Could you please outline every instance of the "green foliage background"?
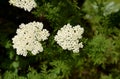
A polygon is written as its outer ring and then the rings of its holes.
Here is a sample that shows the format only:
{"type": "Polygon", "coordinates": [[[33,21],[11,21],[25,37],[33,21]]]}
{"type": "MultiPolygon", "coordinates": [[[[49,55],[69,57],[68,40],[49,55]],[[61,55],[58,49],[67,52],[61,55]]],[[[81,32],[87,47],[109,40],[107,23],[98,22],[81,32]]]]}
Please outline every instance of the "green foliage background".
{"type": "MultiPolygon", "coordinates": [[[[4,11],[0,6],[1,11],[0,12],[0,54],[1,52],[0,59],[0,79],[120,79],[120,24],[120,4],[119,0],[114,0],[117,3],[113,5],[108,7],[109,2],[110,4],[112,0],[57,0],[36,0],[36,1],[38,5],[36,9],[33,9],[31,13],[26,12],[21,9],[11,6],[9,11],[8,12],[4,11]],[[15,50],[12,47],[12,42],[11,40],[14,35],[16,35],[16,28],[17,30],[19,24],[23,23],[27,23],[34,20],[39,21],[44,23],[44,28],[48,29],[51,35],[47,41],[42,42],[42,44],[44,48],[44,52],[42,52],[34,56],[30,54],[26,57],[20,56],[17,55],[15,50]],[[58,30],[62,27],[69,22],[72,26],[80,24],[85,30],[82,41],[83,41],[84,47],[83,49],[80,49],[80,52],[76,54],[71,51],[64,50],[59,46],[57,44],[54,40],[54,36],[58,30]],[[7,14],[4,16],[5,12],[7,14]]],[[[1,0],[0,3],[8,3],[3,0],[1,0]]],[[[5,5],[9,6],[9,4],[5,5]]]]}

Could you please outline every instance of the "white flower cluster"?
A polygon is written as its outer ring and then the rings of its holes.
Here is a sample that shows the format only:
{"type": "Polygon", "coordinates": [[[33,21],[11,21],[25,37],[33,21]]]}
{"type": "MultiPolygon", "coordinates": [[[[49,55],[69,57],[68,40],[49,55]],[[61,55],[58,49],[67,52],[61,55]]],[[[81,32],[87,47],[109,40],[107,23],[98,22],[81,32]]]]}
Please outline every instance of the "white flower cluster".
{"type": "Polygon", "coordinates": [[[74,27],[73,28],[70,24],[66,24],[68,25],[64,25],[60,30],[59,29],[56,36],[54,38],[56,42],[57,40],[57,42],[64,50],[68,49],[66,50],[71,50],[75,53],[78,53],[79,52],[79,48],[83,48],[83,46],[82,42],[79,42],[79,41],[82,37],[82,35],[84,31],[85,30],[81,27],[79,26],[81,25],[78,25],[74,27]]]}
{"type": "Polygon", "coordinates": [[[29,50],[30,51],[31,51],[32,54],[35,55],[38,53],[43,51],[43,48],[41,43],[39,42],[46,40],[49,35],[50,35],[48,31],[45,29],[43,29],[43,24],[41,22],[37,22],[33,21],[35,22],[31,22],[27,24],[21,24],[19,27],[19,29],[17,29],[17,35],[12,38],[13,44],[13,48],[15,48],[17,52],[18,55],[21,55],[26,56],[29,50]]]}
{"type": "Polygon", "coordinates": [[[36,2],[33,0],[9,0],[9,3],[13,5],[14,6],[21,8],[22,8],[26,11],[30,12],[31,10],[37,6],[36,2]]]}

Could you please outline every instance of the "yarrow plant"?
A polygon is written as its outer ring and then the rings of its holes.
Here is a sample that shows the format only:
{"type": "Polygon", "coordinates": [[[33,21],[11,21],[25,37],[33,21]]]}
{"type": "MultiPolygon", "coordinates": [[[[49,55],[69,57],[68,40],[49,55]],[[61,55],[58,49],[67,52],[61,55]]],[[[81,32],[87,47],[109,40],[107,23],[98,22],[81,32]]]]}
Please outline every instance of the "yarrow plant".
{"type": "Polygon", "coordinates": [[[37,6],[36,2],[33,0],[9,0],[9,3],[13,5],[14,6],[21,8],[22,8],[26,11],[30,12],[31,10],[37,6]]]}
{"type": "Polygon", "coordinates": [[[84,31],[84,29],[79,25],[77,25],[73,27],[69,24],[66,25],[65,25],[59,30],[58,30],[57,34],[54,38],[58,45],[59,44],[65,51],[66,49],[71,50],[75,53],[78,53],[79,52],[79,48],[83,48],[83,46],[82,42],[79,42],[79,41],[82,37],[82,35],[84,31]]]}
{"type": "Polygon", "coordinates": [[[119,21],[120,15],[120,8],[119,6],[120,0],[61,0],[4,0],[0,0],[0,14],[3,17],[0,17],[0,79],[120,79],[120,19],[119,21]],[[7,3],[9,1],[10,6],[14,7],[9,7],[7,3]],[[18,24],[22,22],[19,26],[18,24]],[[16,25],[18,26],[16,30],[16,25]]]}
{"type": "Polygon", "coordinates": [[[17,35],[12,38],[13,44],[13,48],[15,48],[17,52],[18,55],[21,55],[26,56],[29,50],[33,55],[37,55],[36,54],[43,51],[43,48],[41,43],[39,42],[46,40],[49,35],[50,35],[48,31],[45,29],[43,29],[43,24],[41,22],[37,22],[33,21],[35,22],[31,22],[27,24],[23,24],[23,22],[19,27],[19,29],[17,29],[17,35]]]}

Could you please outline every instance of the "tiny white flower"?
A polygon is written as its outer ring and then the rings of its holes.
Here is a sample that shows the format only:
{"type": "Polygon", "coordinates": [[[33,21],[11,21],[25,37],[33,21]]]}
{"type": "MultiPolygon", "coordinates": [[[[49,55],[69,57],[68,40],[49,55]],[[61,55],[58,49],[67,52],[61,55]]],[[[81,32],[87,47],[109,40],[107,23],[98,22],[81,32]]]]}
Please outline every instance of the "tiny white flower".
{"type": "Polygon", "coordinates": [[[9,0],[10,6],[12,3],[12,5],[17,7],[22,8],[26,11],[30,12],[31,10],[37,6],[36,2],[33,0],[9,0]]]}
{"type": "Polygon", "coordinates": [[[29,50],[30,51],[31,51],[32,54],[35,55],[38,53],[43,51],[43,48],[41,43],[39,42],[46,40],[49,35],[50,35],[48,31],[45,29],[43,29],[43,24],[41,22],[37,22],[33,21],[35,22],[31,22],[27,24],[23,24],[23,22],[20,26],[19,24],[19,29],[17,29],[16,33],[18,34],[12,38],[13,44],[13,49],[14,47],[17,51],[17,54],[20,55],[26,56],[29,50]]]}
{"type": "Polygon", "coordinates": [[[79,25],[73,27],[69,24],[66,24],[68,25],[64,25],[59,31],[58,29],[57,35],[55,35],[54,39],[57,43],[58,44],[65,50],[71,50],[75,53],[78,53],[79,52],[79,48],[83,48],[83,46],[82,42],[79,42],[79,41],[82,37],[82,35],[84,31],[84,29],[79,25]]]}

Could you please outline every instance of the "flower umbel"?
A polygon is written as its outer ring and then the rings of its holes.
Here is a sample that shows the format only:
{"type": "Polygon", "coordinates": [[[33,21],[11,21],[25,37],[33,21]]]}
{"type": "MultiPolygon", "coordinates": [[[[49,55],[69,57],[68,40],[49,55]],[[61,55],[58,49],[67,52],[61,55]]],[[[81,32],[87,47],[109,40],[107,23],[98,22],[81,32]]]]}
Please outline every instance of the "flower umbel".
{"type": "Polygon", "coordinates": [[[84,30],[81,26],[80,28],[80,25],[74,26],[73,28],[70,24],[66,24],[68,25],[64,25],[60,30],[59,29],[56,36],[54,38],[56,42],[57,40],[57,42],[64,50],[69,49],[67,50],[71,50],[75,53],[78,53],[79,52],[79,48],[83,48],[83,46],[82,42],[78,42],[80,41],[78,40],[82,38],[82,33],[83,35],[84,30]]]}
{"type": "Polygon", "coordinates": [[[21,55],[26,56],[29,50],[30,51],[31,51],[32,54],[35,55],[38,53],[43,51],[43,48],[41,43],[39,42],[46,40],[49,35],[50,35],[48,31],[45,29],[43,29],[43,24],[41,22],[37,22],[33,21],[35,22],[31,22],[27,24],[22,24],[19,26],[19,30],[18,28],[16,33],[17,33],[16,37],[15,35],[13,39],[12,37],[13,44],[13,48],[15,48],[17,52],[18,55],[21,55]]]}
{"type": "Polygon", "coordinates": [[[21,8],[22,8],[26,11],[30,12],[31,10],[37,6],[36,2],[33,0],[9,0],[9,3],[13,5],[14,6],[21,8]]]}

